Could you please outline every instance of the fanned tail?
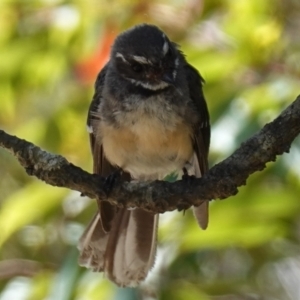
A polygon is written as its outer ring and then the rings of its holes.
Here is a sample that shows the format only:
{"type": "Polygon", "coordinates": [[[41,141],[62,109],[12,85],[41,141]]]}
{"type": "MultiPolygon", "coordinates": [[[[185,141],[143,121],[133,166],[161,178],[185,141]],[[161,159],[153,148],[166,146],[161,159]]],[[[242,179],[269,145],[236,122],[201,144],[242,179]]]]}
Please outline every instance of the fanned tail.
{"type": "Polygon", "coordinates": [[[103,231],[99,212],[93,219],[82,236],[78,247],[80,251],[79,264],[95,271],[103,271],[108,278],[120,286],[136,286],[145,279],[149,271],[153,266],[155,257],[156,249],[158,216],[140,209],[130,210],[124,209],[120,209],[116,214],[110,231],[106,233],[103,231]]]}

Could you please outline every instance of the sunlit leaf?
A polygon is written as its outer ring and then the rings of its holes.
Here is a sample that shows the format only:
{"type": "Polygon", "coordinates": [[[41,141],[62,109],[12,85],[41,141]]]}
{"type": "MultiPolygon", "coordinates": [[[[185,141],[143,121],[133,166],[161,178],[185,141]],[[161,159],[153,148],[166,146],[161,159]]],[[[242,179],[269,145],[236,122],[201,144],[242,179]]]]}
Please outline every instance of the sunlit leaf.
{"type": "Polygon", "coordinates": [[[51,210],[59,206],[65,194],[66,196],[66,190],[49,186],[39,182],[34,182],[29,184],[21,190],[11,195],[2,205],[0,212],[0,226],[1,230],[0,241],[0,246],[14,233],[23,226],[42,218],[51,210]]]}

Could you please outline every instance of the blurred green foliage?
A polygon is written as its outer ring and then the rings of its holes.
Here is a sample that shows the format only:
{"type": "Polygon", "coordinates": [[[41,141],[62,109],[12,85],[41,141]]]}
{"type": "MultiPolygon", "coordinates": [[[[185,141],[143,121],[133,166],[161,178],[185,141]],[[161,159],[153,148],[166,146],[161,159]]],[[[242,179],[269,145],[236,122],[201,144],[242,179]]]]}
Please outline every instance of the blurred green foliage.
{"type": "MultiPolygon", "coordinates": [[[[110,44],[118,33],[132,25],[142,22],[154,23],[162,28],[172,40],[180,44],[190,63],[198,69],[206,81],[205,92],[212,120],[212,136],[210,164],[213,165],[227,156],[240,144],[273,118],[291,102],[299,92],[300,58],[300,3],[296,0],[271,0],[149,1],[42,0],[20,1],[3,0],[0,5],[0,127],[8,132],[30,141],[50,151],[64,155],[69,161],[91,171],[91,158],[85,124],[87,109],[93,93],[93,83],[97,73],[108,58],[110,44]]],[[[183,217],[181,213],[165,213],[161,218],[157,263],[147,282],[137,289],[118,289],[101,275],[78,267],[76,244],[81,233],[96,208],[94,203],[74,192],[49,186],[30,177],[4,149],[0,149],[0,300],[74,299],[79,300],[114,299],[231,300],[250,299],[299,300],[300,260],[299,254],[300,246],[300,142],[298,138],[293,145],[289,154],[284,155],[262,172],[254,174],[236,196],[226,200],[211,202],[210,224],[208,230],[200,232],[189,210],[183,217]]]]}

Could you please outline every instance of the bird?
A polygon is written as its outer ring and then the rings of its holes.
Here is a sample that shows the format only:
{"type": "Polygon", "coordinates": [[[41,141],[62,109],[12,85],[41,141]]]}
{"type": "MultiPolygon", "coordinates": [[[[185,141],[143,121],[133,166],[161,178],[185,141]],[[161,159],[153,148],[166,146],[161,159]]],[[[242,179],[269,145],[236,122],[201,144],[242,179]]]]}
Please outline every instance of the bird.
{"type": "MultiPolygon", "coordinates": [[[[139,24],[125,31],[116,37],[111,49],[109,60],[99,73],[95,83],[95,92],[89,109],[87,123],[93,160],[93,172],[107,178],[109,183],[117,174],[124,180],[146,181],[153,180],[164,180],[168,174],[176,174],[178,179],[200,177],[208,170],[208,156],[210,140],[210,128],[209,113],[202,89],[204,80],[198,71],[188,63],[178,44],[171,41],[161,29],[151,24],[139,24]]],[[[98,272],[104,272],[106,277],[120,287],[135,287],[143,282],[154,265],[157,245],[158,215],[138,208],[132,209],[114,207],[109,201],[98,201],[99,209],[79,240],[79,264],[98,272]]],[[[193,207],[194,214],[201,228],[205,229],[208,224],[208,202],[204,201],[199,207],[193,207]]]]}

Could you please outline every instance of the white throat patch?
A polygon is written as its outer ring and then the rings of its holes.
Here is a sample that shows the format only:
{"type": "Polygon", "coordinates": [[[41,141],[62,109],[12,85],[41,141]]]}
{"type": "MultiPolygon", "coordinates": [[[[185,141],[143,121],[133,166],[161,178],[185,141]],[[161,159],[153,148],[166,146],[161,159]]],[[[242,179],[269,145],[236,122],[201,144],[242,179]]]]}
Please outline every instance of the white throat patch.
{"type": "Polygon", "coordinates": [[[134,79],[130,79],[130,80],[133,84],[141,86],[145,88],[146,89],[155,91],[164,89],[165,88],[169,85],[168,83],[161,81],[157,84],[152,84],[140,81],[134,79]]]}

